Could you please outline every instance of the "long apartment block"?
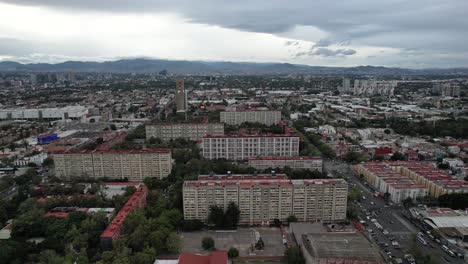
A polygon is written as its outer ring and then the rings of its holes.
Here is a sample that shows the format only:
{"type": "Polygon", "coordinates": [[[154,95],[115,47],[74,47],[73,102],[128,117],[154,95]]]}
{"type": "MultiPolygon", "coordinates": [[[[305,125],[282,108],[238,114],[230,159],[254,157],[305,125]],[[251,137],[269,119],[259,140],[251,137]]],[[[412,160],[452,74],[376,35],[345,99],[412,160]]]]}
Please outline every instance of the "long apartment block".
{"type": "Polygon", "coordinates": [[[323,169],[323,161],[321,157],[311,156],[295,156],[291,157],[277,156],[272,156],[270,157],[252,157],[248,159],[248,164],[249,166],[259,170],[264,170],[270,168],[281,168],[288,167],[292,169],[301,169],[316,170],[322,173],[323,169]]]}
{"type": "Polygon", "coordinates": [[[399,161],[394,162],[370,162],[358,165],[354,168],[357,173],[362,174],[366,181],[375,187],[383,191],[387,189],[382,182],[387,182],[402,189],[402,190],[394,195],[411,195],[411,191],[412,187],[423,188],[424,192],[419,195],[423,196],[427,194],[434,197],[438,197],[443,194],[460,193],[468,193],[468,183],[455,179],[444,171],[436,168],[434,163],[429,162],[399,161]],[[393,184],[391,181],[391,176],[397,180],[393,184]],[[409,183],[408,188],[403,188],[405,183],[409,183]]]}
{"type": "Polygon", "coordinates": [[[146,124],[146,138],[148,139],[152,137],[154,138],[158,138],[164,141],[168,141],[172,139],[181,138],[196,141],[200,140],[203,136],[208,135],[224,135],[224,124],[220,123],[154,123],[150,124],[146,124]]]}
{"type": "Polygon", "coordinates": [[[250,110],[246,111],[224,111],[220,113],[220,121],[226,124],[233,125],[239,125],[246,122],[259,123],[270,126],[274,125],[279,123],[281,119],[281,111],[272,111],[250,110]]]}
{"type": "Polygon", "coordinates": [[[230,202],[236,203],[240,211],[240,224],[253,225],[262,224],[268,224],[277,219],[284,221],[291,215],[297,216],[298,221],[319,222],[335,222],[344,221],[346,217],[347,193],[347,183],[342,179],[289,180],[285,174],[269,175],[200,175],[197,181],[185,181],[183,187],[184,219],[198,219],[206,222],[210,206],[216,205],[226,209],[230,202]]]}
{"type": "Polygon", "coordinates": [[[299,137],[294,135],[256,135],[238,134],[236,135],[209,135],[202,138],[201,146],[203,157],[210,160],[215,159],[240,160],[246,160],[252,157],[279,156],[299,156],[299,137]]]}
{"type": "Polygon", "coordinates": [[[100,178],[104,177],[113,178],[127,178],[131,181],[140,181],[149,177],[162,179],[168,176],[172,169],[172,164],[171,151],[168,149],[149,149],[145,150],[91,150],[73,151],[57,152],[53,155],[55,166],[55,172],[57,177],[68,179],[76,177],[85,177],[100,178]]]}

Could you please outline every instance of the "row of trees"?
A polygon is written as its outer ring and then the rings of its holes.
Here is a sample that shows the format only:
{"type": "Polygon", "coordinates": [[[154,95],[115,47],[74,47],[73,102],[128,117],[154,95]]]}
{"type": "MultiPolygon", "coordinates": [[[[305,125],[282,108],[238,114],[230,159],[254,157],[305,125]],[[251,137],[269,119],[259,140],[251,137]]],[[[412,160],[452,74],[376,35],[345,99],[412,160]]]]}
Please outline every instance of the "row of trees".
{"type": "Polygon", "coordinates": [[[225,212],[221,207],[216,205],[212,205],[209,212],[208,219],[208,223],[213,226],[217,228],[230,229],[236,229],[239,222],[240,216],[240,211],[237,206],[234,202],[230,202],[225,212]]]}
{"type": "Polygon", "coordinates": [[[468,208],[468,194],[464,193],[455,193],[451,194],[448,194],[442,195],[438,197],[439,206],[444,207],[446,207],[454,209],[463,209],[468,208]]]}

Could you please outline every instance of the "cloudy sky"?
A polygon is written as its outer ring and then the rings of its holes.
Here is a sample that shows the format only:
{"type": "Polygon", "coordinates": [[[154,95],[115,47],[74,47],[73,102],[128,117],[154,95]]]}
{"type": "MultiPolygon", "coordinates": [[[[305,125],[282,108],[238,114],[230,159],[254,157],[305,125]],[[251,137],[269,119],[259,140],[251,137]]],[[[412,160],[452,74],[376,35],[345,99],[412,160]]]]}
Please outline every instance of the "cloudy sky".
{"type": "Polygon", "coordinates": [[[468,0],[289,0],[238,0],[232,1],[216,0],[10,0],[0,0],[0,60],[13,60],[21,62],[59,62],[67,60],[90,60],[101,61],[121,58],[144,57],[168,59],[279,62],[332,66],[377,65],[393,67],[424,68],[468,67],[468,0]]]}

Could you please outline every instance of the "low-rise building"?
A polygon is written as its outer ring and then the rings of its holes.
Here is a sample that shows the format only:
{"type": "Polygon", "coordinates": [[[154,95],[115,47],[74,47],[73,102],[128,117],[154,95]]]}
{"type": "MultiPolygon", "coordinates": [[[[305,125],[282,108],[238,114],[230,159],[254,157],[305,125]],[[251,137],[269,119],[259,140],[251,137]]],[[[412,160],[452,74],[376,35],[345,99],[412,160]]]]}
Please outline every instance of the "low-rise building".
{"type": "Polygon", "coordinates": [[[347,183],[342,179],[288,180],[285,174],[271,175],[200,175],[198,181],[184,181],[183,190],[184,219],[198,219],[206,222],[210,206],[216,205],[226,209],[230,202],[236,203],[240,211],[240,223],[249,225],[258,224],[268,224],[276,220],[285,221],[291,215],[295,215],[298,221],[325,222],[333,222],[344,221],[346,217],[347,193],[347,183]]]}
{"type": "Polygon", "coordinates": [[[101,244],[106,249],[112,248],[113,241],[119,237],[122,230],[122,227],[126,218],[130,213],[136,209],[140,208],[144,208],[146,205],[146,199],[148,191],[147,186],[142,186],[137,189],[122,208],[100,236],[101,244]]]}
{"type": "Polygon", "coordinates": [[[394,191],[394,198],[390,197],[393,201],[398,202],[409,197],[413,199],[423,196],[428,195],[435,197],[445,194],[456,193],[468,193],[468,183],[461,181],[455,179],[444,171],[436,168],[435,165],[429,162],[403,161],[398,161],[394,162],[369,162],[357,165],[353,168],[358,174],[362,175],[367,182],[372,186],[382,192],[394,191]]]}
{"type": "Polygon", "coordinates": [[[55,173],[57,177],[68,179],[76,177],[109,178],[121,179],[126,178],[131,181],[143,181],[145,178],[152,177],[161,179],[168,176],[172,169],[172,164],[171,151],[168,149],[146,149],[144,150],[91,150],[73,151],[57,152],[53,155],[55,166],[55,173]]]}
{"type": "Polygon", "coordinates": [[[292,169],[301,169],[316,170],[322,173],[323,169],[323,161],[321,157],[311,156],[298,156],[290,157],[274,156],[269,157],[252,157],[248,159],[248,164],[249,166],[259,170],[264,170],[270,168],[281,168],[288,167],[292,169]]]}
{"type": "Polygon", "coordinates": [[[61,108],[33,108],[27,109],[23,108],[9,109],[0,109],[0,120],[56,120],[60,120],[73,119],[78,120],[85,116],[88,112],[87,108],[83,106],[69,106],[61,108]]]}

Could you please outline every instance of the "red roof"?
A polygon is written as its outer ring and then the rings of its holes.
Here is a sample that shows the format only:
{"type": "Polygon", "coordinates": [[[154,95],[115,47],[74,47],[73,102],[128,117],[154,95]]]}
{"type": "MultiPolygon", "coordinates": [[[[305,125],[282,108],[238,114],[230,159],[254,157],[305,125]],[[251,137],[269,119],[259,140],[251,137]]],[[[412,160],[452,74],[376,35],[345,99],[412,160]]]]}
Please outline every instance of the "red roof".
{"type": "Polygon", "coordinates": [[[75,150],[57,151],[53,153],[56,154],[78,154],[99,153],[131,153],[135,154],[150,153],[169,153],[172,151],[169,149],[153,149],[133,150],[113,150],[109,149],[111,150],[75,150]]]}
{"type": "Polygon", "coordinates": [[[129,199],[124,206],[118,213],[104,231],[99,238],[110,238],[114,239],[116,237],[120,234],[121,227],[124,222],[126,217],[137,207],[141,206],[142,203],[146,202],[147,186],[143,186],[138,188],[135,192],[129,199]]]}
{"type": "Polygon", "coordinates": [[[213,251],[212,250],[211,255],[208,256],[198,255],[190,253],[182,253],[179,257],[179,264],[227,264],[228,260],[227,252],[225,251],[213,251]]]}

